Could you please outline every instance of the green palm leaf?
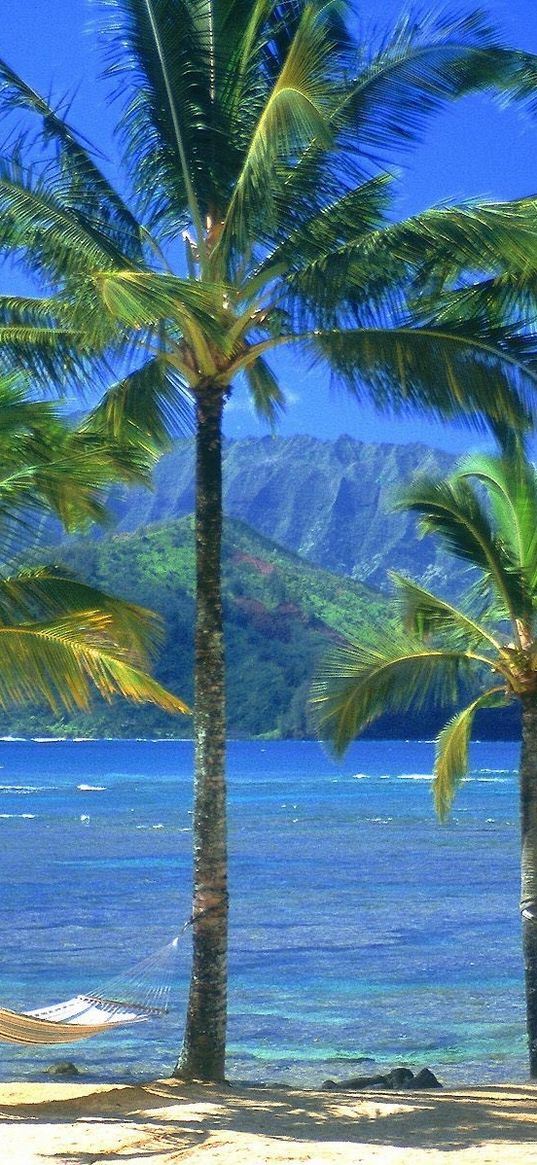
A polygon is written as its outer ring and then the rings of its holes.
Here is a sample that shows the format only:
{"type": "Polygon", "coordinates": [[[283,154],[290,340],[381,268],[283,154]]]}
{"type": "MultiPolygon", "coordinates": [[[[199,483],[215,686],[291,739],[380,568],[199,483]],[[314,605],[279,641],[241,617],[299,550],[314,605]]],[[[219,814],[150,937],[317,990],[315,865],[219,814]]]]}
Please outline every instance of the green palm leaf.
{"type": "Polygon", "coordinates": [[[308,338],[309,344],[360,400],[366,387],[377,408],[403,411],[420,408],[443,418],[462,416],[467,424],[481,428],[484,416],[511,424],[515,428],[525,427],[531,406],[533,385],[537,377],[500,348],[476,336],[462,335],[453,330],[431,327],[408,326],[366,326],[356,329],[317,330],[309,337],[289,336],[289,342],[304,343],[308,338]]]}
{"type": "Polygon", "coordinates": [[[4,247],[19,248],[31,248],[35,269],[39,266],[48,273],[52,272],[61,283],[71,270],[112,270],[116,267],[123,269],[130,266],[123,247],[118,246],[105,215],[101,214],[99,208],[79,209],[80,195],[71,193],[70,179],[50,163],[44,171],[42,166],[36,174],[29,167],[23,168],[18,163],[3,159],[0,163],[0,244],[4,247]]]}
{"type": "Polygon", "coordinates": [[[393,29],[376,48],[374,35],[365,36],[362,43],[373,46],[364,56],[354,84],[346,99],[346,108],[363,149],[384,157],[388,148],[393,155],[394,148],[406,152],[420,138],[432,115],[455,97],[496,86],[534,111],[537,73],[533,55],[506,50],[480,10],[458,14],[448,11],[428,14],[422,10],[418,13],[404,12],[393,29]]]}
{"type": "Polygon", "coordinates": [[[119,446],[96,432],[69,427],[51,403],[31,399],[24,379],[18,374],[0,376],[0,527],[3,561],[11,556],[13,548],[19,549],[24,535],[26,541],[40,515],[52,510],[70,531],[106,517],[105,501],[111,483],[118,481],[146,482],[156,452],[144,453],[137,444],[119,446]]]}
{"type": "MultiPolygon", "coordinates": [[[[171,275],[145,272],[115,271],[94,274],[93,278],[100,291],[104,303],[113,316],[135,330],[150,326],[157,327],[162,321],[169,320],[177,322],[198,350],[202,347],[202,354],[211,362],[209,340],[214,340],[225,350],[227,337],[223,325],[224,305],[227,289],[222,286],[201,283],[171,275]],[[204,343],[200,345],[200,333],[204,343]]],[[[215,372],[214,363],[208,371],[215,372]]]]}
{"type": "Polygon", "coordinates": [[[396,586],[396,597],[403,622],[413,633],[426,640],[431,636],[448,634],[453,642],[458,641],[460,646],[469,646],[474,650],[492,649],[496,653],[501,650],[501,642],[469,612],[432,593],[414,581],[396,572],[390,571],[389,576],[396,586]]]}
{"type": "MultiPolygon", "coordinates": [[[[78,194],[78,209],[85,213],[98,211],[100,220],[106,222],[109,236],[134,261],[142,259],[142,252],[139,224],[129,208],[98,167],[94,159],[95,150],[88,147],[68,123],[50,103],[30,86],[4,61],[0,60],[0,97],[8,114],[16,115],[22,112],[31,116],[33,139],[37,123],[37,141],[46,150],[50,142],[57,152],[58,167],[69,186],[69,205],[77,205],[78,194]]],[[[15,154],[18,150],[12,146],[10,151],[15,154]]]]}
{"type": "Polygon", "coordinates": [[[56,568],[49,566],[22,570],[15,575],[0,578],[0,623],[5,627],[31,622],[61,621],[65,617],[85,616],[86,612],[96,612],[96,616],[102,615],[109,643],[115,642],[132,663],[146,668],[162,640],[162,626],[158,616],[139,605],[112,597],[104,592],[64,573],[56,568]]]}
{"type": "Polygon", "coordinates": [[[421,707],[428,701],[439,704],[455,703],[461,682],[472,663],[471,654],[456,647],[433,648],[395,628],[388,631],[372,632],[364,643],[350,643],[337,649],[323,661],[322,669],[312,685],[311,702],[314,718],[320,735],[329,739],[336,755],[341,755],[352,740],[383,713],[404,711],[412,707],[421,707]]]}
{"type": "Polygon", "coordinates": [[[280,413],[285,408],[285,397],[281,390],[276,377],[268,365],[262,358],[258,358],[250,367],[246,368],[244,374],[253,403],[258,415],[268,420],[274,426],[280,413]]]}
{"type": "Polygon", "coordinates": [[[289,274],[302,271],[309,266],[325,261],[336,252],[344,263],[346,250],[358,251],[364,240],[382,224],[391,201],[393,180],[388,175],[380,175],[350,190],[343,190],[336,199],[319,208],[310,216],[305,215],[303,208],[296,224],[262,262],[258,273],[266,272],[275,267],[278,271],[282,263],[282,273],[289,274]]]}
{"type": "Polygon", "coordinates": [[[446,283],[457,280],[463,271],[493,270],[497,277],[504,271],[510,276],[534,272],[537,259],[537,200],[530,198],[507,203],[495,202],[469,202],[456,206],[429,209],[406,220],[386,226],[377,234],[372,233],[364,239],[364,247],[371,250],[372,256],[384,247],[385,257],[391,256],[418,273],[430,271],[441,274],[446,283]]]}
{"type": "Polygon", "coordinates": [[[327,148],[332,140],[327,118],[330,89],[328,74],[331,47],[325,22],[312,4],[306,3],[303,7],[302,17],[277,77],[252,134],[225,216],[218,246],[224,254],[233,248],[240,253],[244,251],[246,238],[251,235],[250,212],[254,209],[256,223],[260,214],[269,219],[273,216],[272,195],[275,162],[297,155],[315,139],[327,148]]]}
{"type": "Polygon", "coordinates": [[[130,446],[147,451],[151,459],[160,451],[170,449],[172,438],[182,433],[191,433],[193,428],[193,401],[187,384],[166,358],[156,358],[148,361],[120,381],[110,387],[82,424],[82,430],[97,434],[101,439],[109,437],[117,444],[130,446]]]}
{"type": "Polygon", "coordinates": [[[129,662],[127,654],[115,641],[112,617],[100,611],[86,610],[45,623],[30,623],[15,627],[0,626],[0,649],[2,653],[2,667],[0,671],[0,705],[6,709],[13,705],[33,704],[41,698],[58,714],[61,709],[88,711],[91,693],[95,688],[107,702],[117,695],[138,703],[147,702],[156,704],[165,711],[187,713],[189,707],[154,680],[129,662]]]}
{"type": "MultiPolygon", "coordinates": [[[[480,482],[485,488],[498,536],[508,551],[514,567],[519,569],[532,581],[537,575],[537,490],[535,469],[526,459],[517,455],[499,458],[482,454],[473,454],[459,462],[457,469],[457,479],[480,482]]],[[[530,580],[530,593],[534,589],[530,580]]]]}
{"type": "Polygon", "coordinates": [[[124,99],[120,130],[125,145],[125,164],[143,208],[150,215],[152,223],[165,229],[172,219],[175,232],[177,212],[184,213],[194,225],[199,243],[203,237],[202,212],[211,202],[211,168],[205,164],[211,153],[211,133],[215,111],[210,99],[209,62],[210,46],[198,26],[200,17],[207,6],[198,0],[104,0],[100,7],[106,17],[103,30],[108,55],[108,75],[124,99]]]}
{"type": "Polygon", "coordinates": [[[407,286],[415,294],[414,312],[425,323],[433,323],[439,332],[443,329],[461,332],[461,322],[482,318],[483,334],[507,357],[510,330],[501,331],[501,322],[510,320],[504,311],[496,337],[490,328],[488,316],[480,316],[480,312],[458,316],[456,310],[448,314],[449,287],[465,278],[467,271],[480,268],[497,272],[496,278],[508,277],[524,295],[526,272],[534,272],[537,259],[537,202],[528,199],[516,204],[467,204],[428,211],[398,223],[382,226],[381,221],[386,195],[386,182],[376,179],[345,195],[291,233],[289,242],[269,255],[264,268],[286,253],[289,271],[283,277],[288,290],[279,300],[303,328],[308,318],[322,327],[336,324],[343,308],[362,325],[375,321],[373,306],[395,325],[408,323],[407,286]]]}
{"type": "Polygon", "coordinates": [[[414,510],[420,515],[420,529],[422,533],[432,533],[439,536],[448,550],[464,561],[479,568],[489,588],[494,590],[502,606],[505,616],[515,621],[527,614],[527,592],[523,574],[513,561],[504,543],[493,527],[484,504],[465,478],[456,476],[451,480],[432,480],[423,478],[404,493],[396,507],[414,510]]]}
{"type": "Polygon", "coordinates": [[[469,748],[472,728],[476,712],[481,708],[501,707],[508,703],[508,697],[505,688],[494,687],[479,696],[449,721],[437,738],[434,770],[433,791],[436,811],[441,821],[448,817],[456,791],[468,773],[469,761],[469,748]]]}

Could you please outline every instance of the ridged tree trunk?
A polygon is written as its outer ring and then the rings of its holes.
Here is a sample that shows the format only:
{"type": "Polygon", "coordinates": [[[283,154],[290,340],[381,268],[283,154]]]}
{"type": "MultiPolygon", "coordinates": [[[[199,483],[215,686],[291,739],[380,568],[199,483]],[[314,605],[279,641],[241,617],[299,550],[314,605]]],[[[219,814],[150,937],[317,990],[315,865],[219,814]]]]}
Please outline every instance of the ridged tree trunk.
{"type": "Polygon", "coordinates": [[[524,697],[522,701],[522,747],[520,777],[522,857],[521,862],[521,907],[526,994],[527,1024],[530,1068],[530,1077],[537,1080],[537,696],[533,694],[524,697]]]}
{"type": "Polygon", "coordinates": [[[221,588],[222,488],[222,389],[209,386],[197,400],[196,473],[196,556],[197,600],[195,649],[195,706],[194,711],[195,757],[193,929],[193,965],[183,1046],[174,1074],[180,1078],[219,1081],[224,1080],[227,1007],[227,918],[228,914],[225,761],[225,694],[223,622],[221,588]]]}

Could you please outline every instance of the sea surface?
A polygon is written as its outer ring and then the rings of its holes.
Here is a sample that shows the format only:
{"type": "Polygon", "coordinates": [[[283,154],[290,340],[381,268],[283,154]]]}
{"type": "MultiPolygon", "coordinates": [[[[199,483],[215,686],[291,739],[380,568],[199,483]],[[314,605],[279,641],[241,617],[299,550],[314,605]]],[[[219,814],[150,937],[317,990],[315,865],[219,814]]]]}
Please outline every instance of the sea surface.
{"type": "MultiPolygon", "coordinates": [[[[315,742],[229,743],[231,920],[229,1066],[230,1079],[315,1085],[402,1064],[431,1067],[445,1084],[527,1079],[519,918],[518,747],[513,743],[477,743],[472,746],[472,775],[458,794],[451,822],[441,826],[434,818],[430,781],[434,746],[429,742],[357,742],[337,765],[315,742]]],[[[176,936],[190,912],[192,747],[187,741],[0,741],[1,950],[0,1004],[26,1010],[104,985],[176,936]]],[[[77,1044],[41,1049],[0,1044],[0,1079],[40,1079],[49,1065],[68,1058],[88,1080],[143,1079],[171,1073],[179,1050],[189,972],[190,935],[187,930],[177,951],[170,1015],[77,1044]]]]}

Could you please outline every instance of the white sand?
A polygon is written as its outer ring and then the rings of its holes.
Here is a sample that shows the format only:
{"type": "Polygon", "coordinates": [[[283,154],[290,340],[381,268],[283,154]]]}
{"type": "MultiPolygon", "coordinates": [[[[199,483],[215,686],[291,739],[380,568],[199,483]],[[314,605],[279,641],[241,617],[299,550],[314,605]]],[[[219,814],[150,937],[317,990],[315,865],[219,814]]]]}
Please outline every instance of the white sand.
{"type": "Polygon", "coordinates": [[[62,1084],[0,1084],[0,1160],[3,1165],[154,1165],[268,1165],[300,1162],[309,1165],[515,1165],[537,1165],[537,1085],[508,1085],[465,1090],[416,1093],[335,1093],[186,1085],[164,1079],[144,1086],[62,1084]]]}

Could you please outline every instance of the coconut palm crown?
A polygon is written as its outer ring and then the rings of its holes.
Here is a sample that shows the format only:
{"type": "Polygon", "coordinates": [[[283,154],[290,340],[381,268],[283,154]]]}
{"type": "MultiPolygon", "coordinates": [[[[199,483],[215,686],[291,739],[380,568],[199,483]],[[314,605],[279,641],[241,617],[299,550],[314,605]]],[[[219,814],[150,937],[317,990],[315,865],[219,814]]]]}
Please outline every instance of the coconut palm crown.
{"type": "Polygon", "coordinates": [[[349,644],[337,650],[314,685],[312,703],[321,734],[328,736],[337,754],[382,713],[419,707],[432,700],[445,705],[469,701],[450,719],[437,738],[433,786],[436,809],[442,820],[448,815],[456,790],[468,771],[470,738],[475,715],[479,708],[498,707],[518,699],[522,710],[522,749],[520,771],[522,850],[521,904],[523,930],[528,1032],[531,1076],[537,1079],[537,472],[520,450],[499,456],[474,455],[461,463],[452,479],[419,479],[401,499],[400,506],[416,511],[421,532],[435,535],[465,566],[474,568],[475,577],[465,597],[458,603],[449,602],[400,574],[392,574],[399,606],[399,621],[388,630],[373,630],[367,641],[349,644]]]}
{"type": "Polygon", "coordinates": [[[323,367],[358,400],[367,394],[379,408],[428,409],[444,417],[464,413],[474,423],[484,414],[524,425],[530,416],[537,375],[534,338],[537,202],[467,205],[434,209],[397,223],[393,210],[394,180],[387,169],[420,137],[431,116],[452,99],[479,89],[521,102],[532,115],[537,107],[537,64],[533,55],[507,50],[481,13],[402,16],[391,33],[359,44],[348,29],[345,5],[309,0],[103,0],[95,6],[118,110],[123,175],[118,190],[63,111],[37,93],[5,63],[0,65],[0,108],[8,136],[0,163],[0,251],[11,253],[39,284],[40,295],[0,297],[0,361],[22,361],[42,383],[102,385],[104,394],[87,425],[95,432],[110,431],[127,446],[148,440],[164,447],[178,415],[192,404],[196,431],[196,533],[197,561],[193,965],[185,1038],[177,1074],[216,1081],[225,1075],[227,880],[224,762],[225,750],[224,660],[220,574],[222,416],[232,388],[243,385],[259,413],[273,423],[286,400],[270,358],[280,350],[323,367]]]}

